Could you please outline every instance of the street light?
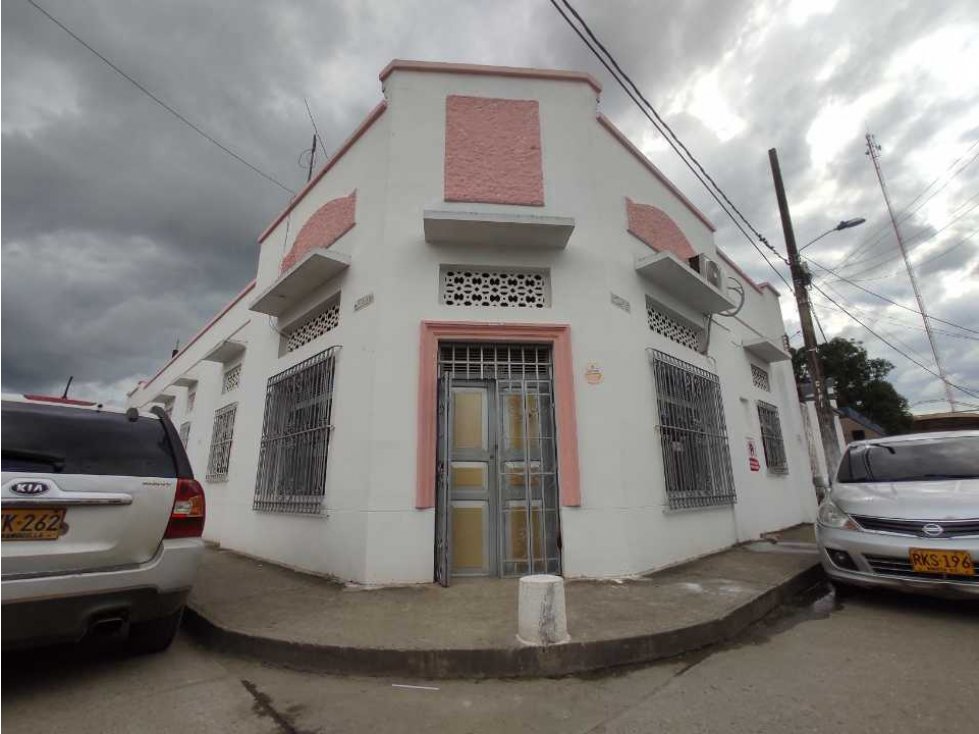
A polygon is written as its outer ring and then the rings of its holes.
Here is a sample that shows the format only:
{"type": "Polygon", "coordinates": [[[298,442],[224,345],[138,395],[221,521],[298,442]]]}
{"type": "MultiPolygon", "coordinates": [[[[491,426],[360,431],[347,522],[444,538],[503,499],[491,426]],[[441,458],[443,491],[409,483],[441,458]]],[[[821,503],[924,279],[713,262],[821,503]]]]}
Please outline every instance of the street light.
{"type": "Polygon", "coordinates": [[[855,218],[842,221],[832,229],[828,230],[800,248],[799,253],[820,239],[833,232],[842,230],[858,226],[862,224],[866,221],[864,218],[855,218]]]}

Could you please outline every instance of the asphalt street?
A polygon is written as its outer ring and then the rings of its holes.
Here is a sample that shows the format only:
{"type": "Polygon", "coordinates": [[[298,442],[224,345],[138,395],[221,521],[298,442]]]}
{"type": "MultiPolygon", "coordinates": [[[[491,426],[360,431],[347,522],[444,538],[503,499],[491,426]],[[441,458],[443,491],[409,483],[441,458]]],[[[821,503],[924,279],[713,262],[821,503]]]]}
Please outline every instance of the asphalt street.
{"type": "Polygon", "coordinates": [[[979,636],[978,604],[859,591],[840,600],[823,588],[769,617],[726,646],[652,666],[595,676],[527,681],[439,681],[330,677],[276,668],[211,652],[183,635],[166,654],[135,658],[125,656],[113,642],[4,655],[2,673],[2,724],[5,734],[20,732],[259,732],[268,734],[327,732],[834,732],[950,732],[975,730],[979,636]]]}

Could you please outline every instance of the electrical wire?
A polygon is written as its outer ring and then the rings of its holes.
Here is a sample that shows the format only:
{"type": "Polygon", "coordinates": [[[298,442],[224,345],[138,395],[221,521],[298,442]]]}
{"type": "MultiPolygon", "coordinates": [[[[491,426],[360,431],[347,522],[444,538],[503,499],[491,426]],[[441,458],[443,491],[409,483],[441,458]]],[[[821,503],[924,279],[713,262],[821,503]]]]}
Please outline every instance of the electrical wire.
{"type": "MultiPolygon", "coordinates": [[[[979,229],[975,229],[958,242],[943,251],[911,264],[916,268],[920,268],[925,265],[941,258],[951,253],[960,247],[972,241],[972,237],[979,229]]],[[[886,279],[894,277],[903,271],[899,268],[888,274],[871,278],[863,278],[857,279],[861,282],[866,282],[886,279]]]]}
{"type": "Polygon", "coordinates": [[[792,286],[758,246],[754,239],[745,229],[745,224],[764,245],[787,265],[787,261],[749,221],[731,201],[716,182],[710,176],[643,95],[628,75],[623,71],[607,48],[600,42],[587,24],[567,0],[561,1],[580,23],[585,32],[578,28],[555,0],[550,0],[552,5],[628,96],[673,149],[684,163],[754,248],[758,251],[788,289],[792,291],[792,286]],[[585,33],[593,40],[595,45],[586,38],[585,33]],[[742,221],[732,214],[732,209],[742,221]]]}
{"type": "Polygon", "coordinates": [[[922,312],[900,303],[866,288],[846,277],[806,256],[806,261],[835,276],[840,280],[849,284],[879,299],[908,311],[938,322],[960,329],[974,333],[979,335],[979,330],[974,329],[930,315],[925,316],[922,312]]]}
{"type": "MultiPolygon", "coordinates": [[[[940,375],[929,367],[915,359],[897,347],[891,342],[883,337],[837,302],[817,285],[813,282],[812,287],[814,288],[846,315],[878,339],[895,351],[922,369],[936,377],[942,379],[940,375]]],[[[969,389],[956,384],[944,379],[943,382],[972,397],[979,398],[979,393],[973,392],[969,389]]]]}
{"type": "Polygon", "coordinates": [[[33,0],[26,0],[29,4],[75,40],[158,105],[212,144],[265,179],[294,196],[296,192],[286,186],[279,181],[224,145],[154,94],[141,83],[124,71],[105,56],[80,37],[62,22],[33,0]]]}
{"type": "MultiPolygon", "coordinates": [[[[939,229],[929,234],[927,229],[920,231],[905,240],[905,245],[909,253],[915,250],[923,244],[933,239],[964,217],[969,214],[979,206],[979,200],[963,212],[962,209],[972,201],[979,199],[979,194],[976,194],[954,210],[950,219],[939,229]],[[928,236],[923,239],[918,239],[927,234],[928,236]]],[[[876,269],[881,264],[893,258],[893,253],[884,253],[883,256],[879,255],[852,261],[848,267],[859,267],[859,270],[850,274],[854,279],[862,274],[876,269]]],[[[837,264],[837,269],[842,269],[837,264]]]]}
{"type": "MultiPolygon", "coordinates": [[[[683,160],[684,156],[675,146],[680,146],[690,162],[685,160],[689,168],[692,161],[702,176],[701,182],[707,185],[702,178],[706,178],[727,204],[762,243],[784,262],[789,263],[750,222],[725,193],[717,183],[707,172],[702,165],[638,88],[628,74],[624,72],[613,56],[597,37],[585,21],[568,0],[562,0],[563,5],[572,13],[588,36],[602,52],[621,77],[641,100],[656,119],[662,128],[660,131],[683,160]],[[671,142],[670,138],[677,144],[671,142]]],[[[602,59],[589,44],[589,47],[601,62],[602,59]]],[[[561,13],[565,20],[574,28],[567,16],[561,13]]],[[[613,76],[622,86],[622,82],[613,72],[613,76]]],[[[551,0],[552,4],[560,12],[560,8],[551,0]]]]}
{"type": "MultiPolygon", "coordinates": [[[[897,218],[898,223],[904,221],[947,186],[958,175],[976,160],[979,156],[979,152],[958,170],[954,172],[940,188],[912,209],[912,205],[919,199],[936,183],[951,170],[979,144],[978,138],[954,161],[899,212],[897,218]]],[[[840,269],[853,257],[859,252],[868,247],[873,248],[883,240],[891,229],[888,223],[879,228],[862,243],[845,255],[839,265],[840,269]]]]}

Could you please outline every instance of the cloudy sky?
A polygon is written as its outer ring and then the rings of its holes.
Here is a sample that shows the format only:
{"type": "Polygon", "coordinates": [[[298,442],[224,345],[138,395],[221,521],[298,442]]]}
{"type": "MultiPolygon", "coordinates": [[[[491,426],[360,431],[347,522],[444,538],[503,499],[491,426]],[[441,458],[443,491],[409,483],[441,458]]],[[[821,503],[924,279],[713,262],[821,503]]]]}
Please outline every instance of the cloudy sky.
{"type": "MultiPolygon", "coordinates": [[[[884,173],[932,313],[950,324],[936,323],[938,344],[953,380],[979,393],[979,76],[979,5],[973,0],[710,0],[618,2],[579,0],[574,4],[648,97],[757,228],[781,249],[782,240],[766,150],[778,148],[800,245],[847,217],[866,217],[867,224],[822,239],[805,253],[873,292],[915,306],[862,137],[869,128],[881,143],[884,173]]],[[[76,376],[75,394],[118,402],[138,379],[154,374],[178,339],[183,343],[254,275],[258,235],[290,195],[203,140],[124,80],[24,0],[2,3],[2,389],[59,392],[70,373],[76,376]]],[[[391,58],[403,58],[587,70],[606,86],[601,108],[719,225],[716,240],[756,278],[781,283],[545,0],[284,1],[151,2],[36,0],[73,31],[208,133],[291,189],[300,187],[306,176],[297,161],[311,139],[304,97],[331,152],[381,97],[377,73],[391,58]]],[[[919,317],[830,276],[816,279],[825,292],[899,348],[934,369],[919,317]]],[[[941,383],[856,325],[817,293],[817,312],[826,334],[860,338],[871,353],[895,362],[894,383],[919,412],[944,409],[941,383]]],[[[794,303],[782,295],[789,334],[799,329],[794,303]]]]}

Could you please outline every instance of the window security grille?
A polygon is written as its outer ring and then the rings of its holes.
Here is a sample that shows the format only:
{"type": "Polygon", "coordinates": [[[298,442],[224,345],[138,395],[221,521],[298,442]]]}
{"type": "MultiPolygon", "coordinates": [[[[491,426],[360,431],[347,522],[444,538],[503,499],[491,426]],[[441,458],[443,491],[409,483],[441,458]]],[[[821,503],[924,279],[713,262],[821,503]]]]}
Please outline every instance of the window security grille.
{"type": "Polygon", "coordinates": [[[452,374],[453,378],[478,380],[493,379],[524,379],[547,378],[551,376],[551,348],[547,345],[519,344],[460,344],[448,343],[440,345],[439,356],[439,366],[442,374],[452,374]]]}
{"type": "Polygon", "coordinates": [[[763,445],[767,466],[771,471],[783,473],[788,471],[787,459],[784,444],[777,407],[762,401],[758,401],[758,411],[763,445]]]}
{"type": "Polygon", "coordinates": [[[770,393],[770,382],[769,373],[765,370],[751,363],[751,374],[754,387],[770,393]]]}
{"type": "Polygon", "coordinates": [[[331,419],[335,364],[338,347],[332,347],[272,377],[268,381],[263,429],[253,509],[263,511],[314,514],[321,512],[324,494],[329,446],[332,429],[331,419]]]}
{"type": "Polygon", "coordinates": [[[187,393],[186,404],[186,412],[189,413],[193,410],[196,398],[196,391],[191,391],[187,393]]]}
{"type": "Polygon", "coordinates": [[[235,389],[239,386],[242,366],[240,363],[224,371],[222,387],[222,394],[229,392],[235,389]]]}
{"type": "Polygon", "coordinates": [[[672,509],[700,508],[735,503],[736,497],[718,376],[657,350],[649,350],[654,374],[658,401],[660,438],[662,447],[668,506],[672,509]]]}
{"type": "Polygon", "coordinates": [[[292,352],[328,332],[338,327],[339,323],[340,305],[338,300],[319,313],[283,333],[286,339],[286,352],[292,352]]]}
{"type": "Polygon", "coordinates": [[[232,404],[222,408],[215,412],[210,451],[206,477],[207,481],[217,481],[227,479],[233,435],[235,417],[237,404],[232,404]]]}
{"type": "Polygon", "coordinates": [[[664,337],[696,351],[703,331],[682,323],[658,309],[653,301],[647,297],[646,304],[647,318],[650,329],[664,337]]]}
{"type": "Polygon", "coordinates": [[[185,422],[180,426],[179,433],[179,437],[182,444],[186,449],[188,443],[191,424],[189,422],[185,422]]]}
{"type": "Polygon", "coordinates": [[[549,277],[547,273],[532,271],[504,271],[491,269],[445,268],[441,275],[441,298],[444,305],[528,308],[543,308],[549,306],[549,277]]]}

